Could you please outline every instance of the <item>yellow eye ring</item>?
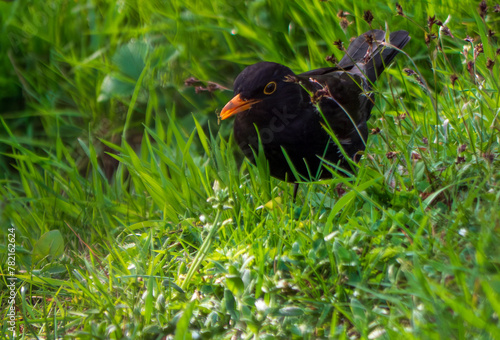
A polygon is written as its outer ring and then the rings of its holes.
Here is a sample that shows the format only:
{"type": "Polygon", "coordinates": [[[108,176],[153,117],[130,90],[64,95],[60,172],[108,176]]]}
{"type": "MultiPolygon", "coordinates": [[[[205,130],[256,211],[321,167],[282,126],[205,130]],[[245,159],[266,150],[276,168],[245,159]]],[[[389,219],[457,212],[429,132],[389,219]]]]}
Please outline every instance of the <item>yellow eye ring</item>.
{"type": "Polygon", "coordinates": [[[275,92],[277,87],[277,85],[275,81],[270,81],[265,87],[263,92],[265,93],[263,94],[269,95],[275,92]]]}

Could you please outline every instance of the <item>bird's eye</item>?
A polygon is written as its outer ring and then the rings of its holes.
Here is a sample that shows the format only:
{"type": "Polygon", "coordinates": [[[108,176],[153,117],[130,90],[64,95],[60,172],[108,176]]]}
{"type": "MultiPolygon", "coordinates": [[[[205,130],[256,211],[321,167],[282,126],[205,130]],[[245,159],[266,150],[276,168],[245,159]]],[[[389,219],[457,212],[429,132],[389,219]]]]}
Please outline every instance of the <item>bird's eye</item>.
{"type": "Polygon", "coordinates": [[[277,86],[276,82],[272,81],[268,83],[264,89],[264,94],[269,95],[275,92],[277,86]]]}

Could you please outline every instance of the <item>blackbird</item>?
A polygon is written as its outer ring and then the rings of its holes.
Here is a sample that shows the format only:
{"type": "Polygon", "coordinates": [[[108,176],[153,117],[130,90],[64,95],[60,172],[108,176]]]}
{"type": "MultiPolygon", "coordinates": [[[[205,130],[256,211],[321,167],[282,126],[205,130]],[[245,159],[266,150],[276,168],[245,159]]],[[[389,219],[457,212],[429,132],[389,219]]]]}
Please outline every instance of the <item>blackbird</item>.
{"type": "Polygon", "coordinates": [[[320,68],[296,75],[288,67],[272,62],[260,62],[245,68],[234,81],[234,98],[226,104],[220,114],[222,121],[236,114],[234,125],[234,138],[245,155],[255,164],[255,156],[261,143],[272,176],[285,181],[294,182],[331,178],[333,173],[325,168],[334,165],[349,171],[349,163],[346,156],[357,162],[359,152],[365,150],[368,133],[367,124],[374,102],[371,84],[375,82],[383,71],[410,39],[408,32],[404,31],[393,32],[389,36],[389,41],[385,41],[386,33],[381,30],[371,30],[356,38],[350,45],[341,61],[334,67],[320,68]],[[337,141],[331,135],[332,131],[337,141]]]}

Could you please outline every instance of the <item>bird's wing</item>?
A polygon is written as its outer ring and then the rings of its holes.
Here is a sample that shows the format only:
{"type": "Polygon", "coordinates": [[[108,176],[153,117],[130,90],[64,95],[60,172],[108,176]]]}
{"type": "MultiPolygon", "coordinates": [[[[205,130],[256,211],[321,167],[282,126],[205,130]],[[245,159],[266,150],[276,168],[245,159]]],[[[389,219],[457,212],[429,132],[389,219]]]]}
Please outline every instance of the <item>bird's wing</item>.
{"type": "Polygon", "coordinates": [[[328,67],[324,68],[321,68],[312,70],[302,73],[298,75],[297,76],[301,78],[307,78],[309,77],[321,75],[333,72],[339,70],[339,68],[337,67],[328,67]]]}
{"type": "Polygon", "coordinates": [[[338,68],[361,74],[366,77],[372,82],[375,82],[380,75],[391,62],[399,52],[399,51],[389,46],[393,46],[400,50],[409,42],[410,38],[408,32],[404,31],[400,31],[392,32],[389,36],[389,42],[385,42],[385,32],[381,30],[371,30],[355,39],[346,52],[346,54],[338,64],[338,68]]]}
{"type": "Polygon", "coordinates": [[[325,93],[319,102],[320,106],[322,112],[334,131],[339,135],[349,135],[360,124],[365,123],[369,116],[373,104],[369,86],[364,77],[358,74],[344,71],[336,71],[331,73],[315,77],[310,79],[324,87],[325,93]]]}
{"type": "MultiPolygon", "coordinates": [[[[371,30],[357,37],[350,45],[347,50],[345,55],[335,67],[322,68],[313,70],[298,75],[304,77],[318,76],[341,70],[360,74],[368,78],[371,82],[375,82],[378,77],[400,51],[385,45],[379,43],[381,42],[385,43],[385,32],[382,30],[371,30]]],[[[409,41],[410,39],[408,32],[402,30],[393,32],[389,36],[389,44],[401,50],[409,41]]]]}
{"type": "Polygon", "coordinates": [[[382,30],[370,30],[359,36],[350,44],[344,56],[340,61],[337,66],[339,68],[347,70],[352,68],[355,64],[363,60],[367,54],[370,47],[370,43],[367,43],[367,39],[370,35],[374,40],[381,41],[385,40],[385,32],[382,30]]]}

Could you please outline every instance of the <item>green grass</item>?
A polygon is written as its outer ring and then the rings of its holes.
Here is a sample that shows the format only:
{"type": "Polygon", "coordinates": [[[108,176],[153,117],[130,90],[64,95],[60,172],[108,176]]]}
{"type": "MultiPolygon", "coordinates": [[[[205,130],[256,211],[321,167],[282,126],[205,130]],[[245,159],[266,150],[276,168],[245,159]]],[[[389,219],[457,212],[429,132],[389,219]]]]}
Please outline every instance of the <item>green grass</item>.
{"type": "Polygon", "coordinates": [[[397,15],[395,1],[220,1],[110,2],[55,1],[48,4],[20,0],[0,3],[1,32],[0,79],[0,149],[1,305],[2,334],[9,338],[9,230],[15,229],[16,338],[175,339],[202,338],[314,339],[319,338],[500,339],[500,190],[499,133],[500,15],[489,0],[486,16],[480,16],[478,1],[400,1],[404,15],[397,15]],[[328,65],[326,55],[343,56],[332,42],[340,39],[345,42],[371,28],[409,31],[413,38],[375,87],[377,101],[368,125],[373,131],[355,176],[335,176],[333,180],[301,184],[297,202],[291,202],[293,186],[270,178],[264,161],[255,166],[244,160],[233,139],[231,121],[219,123],[216,115],[231,96],[230,91],[200,92],[183,84],[189,76],[231,87],[232,81],[246,65],[263,60],[281,62],[298,72],[328,65]],[[433,16],[445,23],[454,37],[447,36],[436,24],[429,28],[428,17],[433,16]],[[342,30],[338,13],[341,9],[349,13],[345,18],[350,25],[342,30]],[[370,8],[375,18],[370,25],[363,20],[363,13],[370,8]],[[427,45],[424,38],[436,34],[427,45]]]}

